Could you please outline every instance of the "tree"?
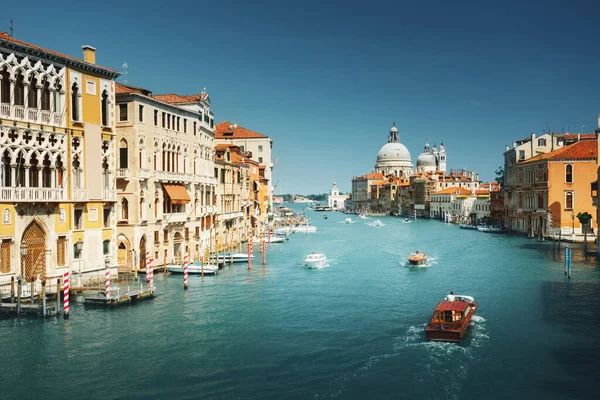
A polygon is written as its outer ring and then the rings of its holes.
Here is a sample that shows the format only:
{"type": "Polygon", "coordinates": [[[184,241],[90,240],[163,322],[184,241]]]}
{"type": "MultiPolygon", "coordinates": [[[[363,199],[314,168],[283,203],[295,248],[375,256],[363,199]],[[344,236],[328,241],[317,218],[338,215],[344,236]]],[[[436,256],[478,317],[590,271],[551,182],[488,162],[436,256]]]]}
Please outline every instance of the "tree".
{"type": "Polygon", "coordinates": [[[501,187],[503,186],[505,173],[504,169],[501,165],[495,172],[496,176],[495,180],[499,185],[501,187]]]}
{"type": "Polygon", "coordinates": [[[577,214],[577,218],[578,218],[583,230],[584,234],[584,253],[587,253],[587,234],[589,227],[588,225],[592,218],[592,215],[587,212],[581,213],[581,212],[577,214]]]}

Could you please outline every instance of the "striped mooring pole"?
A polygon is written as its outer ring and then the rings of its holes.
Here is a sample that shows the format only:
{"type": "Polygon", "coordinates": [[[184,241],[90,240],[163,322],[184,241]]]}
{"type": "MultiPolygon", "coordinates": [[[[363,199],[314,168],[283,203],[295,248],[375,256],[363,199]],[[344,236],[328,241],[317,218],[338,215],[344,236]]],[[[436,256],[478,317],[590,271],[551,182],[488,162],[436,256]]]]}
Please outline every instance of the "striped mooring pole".
{"type": "MultiPolygon", "coordinates": [[[[154,288],[153,287],[153,275],[154,271],[153,260],[149,258],[149,255],[147,259],[148,276],[149,277],[147,277],[150,289],[154,288]]],[[[149,251],[147,251],[147,254],[149,254],[149,251]]]]}
{"type": "Polygon", "coordinates": [[[110,298],[111,288],[111,282],[110,265],[110,261],[107,257],[107,259],[105,259],[105,295],[108,300],[110,298]]]}
{"type": "Polygon", "coordinates": [[[248,269],[251,269],[251,261],[253,246],[253,237],[252,226],[250,226],[250,230],[248,240],[248,269]]]}
{"type": "Polygon", "coordinates": [[[69,311],[70,307],[69,304],[69,272],[65,272],[63,276],[63,289],[64,297],[63,299],[64,319],[68,319],[69,317],[69,311]]]}
{"type": "Polygon", "coordinates": [[[571,278],[572,260],[572,249],[568,247],[568,244],[565,248],[565,275],[567,275],[569,280],[571,278]]]}
{"type": "Polygon", "coordinates": [[[188,268],[189,262],[188,255],[187,252],[184,256],[184,275],[183,273],[184,279],[184,290],[187,290],[188,288],[188,268]]]}
{"type": "Polygon", "coordinates": [[[145,258],[146,272],[146,281],[149,282],[150,280],[150,254],[149,250],[146,250],[145,258]]]}

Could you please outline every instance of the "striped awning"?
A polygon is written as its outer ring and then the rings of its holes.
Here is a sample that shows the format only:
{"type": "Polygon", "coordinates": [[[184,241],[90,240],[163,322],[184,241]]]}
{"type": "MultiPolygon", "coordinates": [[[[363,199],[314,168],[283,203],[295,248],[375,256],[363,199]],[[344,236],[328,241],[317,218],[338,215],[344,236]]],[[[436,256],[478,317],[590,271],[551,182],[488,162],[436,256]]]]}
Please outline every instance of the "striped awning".
{"type": "Polygon", "coordinates": [[[185,204],[190,203],[191,199],[184,185],[178,184],[163,184],[163,186],[168,195],[170,199],[172,204],[185,204]]]}

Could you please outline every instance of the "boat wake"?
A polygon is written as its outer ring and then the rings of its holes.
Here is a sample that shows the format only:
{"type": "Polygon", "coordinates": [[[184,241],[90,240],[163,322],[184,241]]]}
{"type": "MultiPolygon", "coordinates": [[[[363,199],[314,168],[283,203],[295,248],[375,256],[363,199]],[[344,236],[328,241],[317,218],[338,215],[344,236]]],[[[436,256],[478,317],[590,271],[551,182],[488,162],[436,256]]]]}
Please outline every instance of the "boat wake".
{"type": "Polygon", "coordinates": [[[478,356],[477,349],[483,346],[489,338],[485,329],[485,318],[474,316],[471,323],[471,329],[461,344],[427,341],[425,337],[424,330],[426,323],[408,327],[403,335],[396,337],[392,339],[392,350],[387,353],[373,355],[353,371],[339,376],[335,381],[335,386],[326,395],[316,394],[313,398],[330,397],[338,397],[350,390],[352,382],[369,376],[379,364],[388,360],[398,358],[398,362],[404,362],[408,359],[418,361],[412,364],[409,374],[406,378],[413,382],[425,392],[429,390],[430,381],[438,381],[438,376],[450,376],[454,379],[443,380],[438,387],[441,391],[440,398],[451,399],[459,399],[462,388],[462,383],[468,379],[470,361],[478,356]]]}
{"type": "Polygon", "coordinates": [[[365,224],[369,226],[378,227],[385,226],[385,224],[381,223],[372,222],[370,223],[365,224]]]}

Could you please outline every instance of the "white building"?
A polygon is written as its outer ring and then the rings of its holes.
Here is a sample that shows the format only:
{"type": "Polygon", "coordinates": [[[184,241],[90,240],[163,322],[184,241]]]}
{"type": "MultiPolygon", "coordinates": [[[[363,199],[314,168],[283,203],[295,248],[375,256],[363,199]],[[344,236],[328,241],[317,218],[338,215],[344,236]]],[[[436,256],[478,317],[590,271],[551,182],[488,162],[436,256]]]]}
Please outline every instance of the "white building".
{"type": "Polygon", "coordinates": [[[409,177],[413,172],[413,167],[410,153],[406,147],[400,142],[398,130],[394,123],[389,133],[387,143],[379,150],[375,167],[375,171],[387,176],[388,174],[400,177],[409,177]]]}
{"type": "Polygon", "coordinates": [[[330,190],[330,193],[328,197],[328,203],[329,207],[333,210],[343,210],[345,207],[345,202],[347,198],[348,200],[349,195],[340,195],[339,190],[335,182],[333,182],[333,186],[330,190]]]}

